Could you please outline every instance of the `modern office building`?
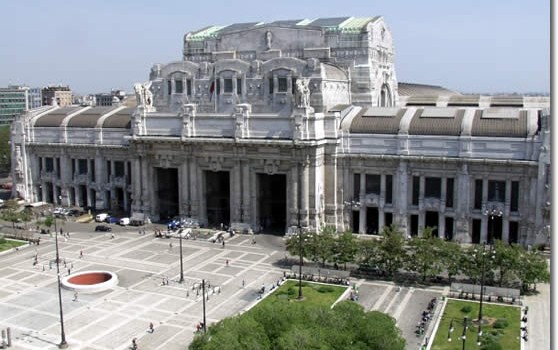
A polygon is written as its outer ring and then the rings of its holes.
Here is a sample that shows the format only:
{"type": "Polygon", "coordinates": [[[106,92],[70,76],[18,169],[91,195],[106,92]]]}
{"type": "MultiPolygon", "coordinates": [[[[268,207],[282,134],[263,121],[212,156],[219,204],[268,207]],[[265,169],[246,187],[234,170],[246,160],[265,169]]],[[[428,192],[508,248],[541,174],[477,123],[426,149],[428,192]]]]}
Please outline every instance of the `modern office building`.
{"type": "Polygon", "coordinates": [[[437,86],[397,82],[394,60],[395,53],[391,33],[382,17],[342,17],[211,26],[184,35],[182,60],[152,66],[148,82],[135,85],[137,107],[72,107],[52,106],[25,114],[13,124],[13,166],[14,194],[26,200],[101,208],[115,208],[160,220],[179,215],[196,217],[203,225],[216,226],[223,222],[257,231],[287,233],[299,225],[315,232],[327,225],[362,234],[377,234],[385,225],[396,224],[409,235],[419,235],[424,227],[435,227],[434,234],[459,242],[479,242],[500,239],[525,245],[546,241],[550,231],[550,117],[548,97],[463,95],[437,86]]]}
{"type": "Polygon", "coordinates": [[[29,88],[24,86],[11,85],[6,88],[0,88],[0,124],[8,124],[12,122],[16,116],[29,109],[28,98],[29,88]]]}

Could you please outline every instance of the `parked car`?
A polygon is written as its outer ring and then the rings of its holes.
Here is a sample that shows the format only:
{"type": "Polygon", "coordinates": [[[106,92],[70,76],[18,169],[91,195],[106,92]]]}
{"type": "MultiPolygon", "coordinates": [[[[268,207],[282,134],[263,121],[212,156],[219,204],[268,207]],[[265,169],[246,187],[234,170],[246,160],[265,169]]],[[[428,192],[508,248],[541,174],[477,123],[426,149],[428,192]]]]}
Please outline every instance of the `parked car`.
{"type": "Polygon", "coordinates": [[[106,223],[113,224],[118,224],[120,222],[120,218],[112,216],[107,216],[107,218],[105,220],[106,223]]]}
{"type": "Polygon", "coordinates": [[[109,216],[108,213],[100,213],[96,215],[95,220],[97,222],[104,222],[107,217],[109,216]]]}
{"type": "Polygon", "coordinates": [[[104,225],[98,225],[95,227],[95,231],[98,232],[107,232],[112,231],[112,228],[110,226],[104,225]]]}
{"type": "Polygon", "coordinates": [[[119,224],[122,226],[126,226],[130,224],[130,218],[126,217],[120,219],[119,224]]]}

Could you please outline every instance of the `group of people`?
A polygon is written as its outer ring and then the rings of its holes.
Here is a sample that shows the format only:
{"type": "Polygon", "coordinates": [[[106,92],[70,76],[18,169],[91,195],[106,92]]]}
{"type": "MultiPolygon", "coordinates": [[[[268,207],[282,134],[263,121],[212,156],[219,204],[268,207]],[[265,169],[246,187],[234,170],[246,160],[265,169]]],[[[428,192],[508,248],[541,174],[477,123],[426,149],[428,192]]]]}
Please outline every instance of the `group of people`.
{"type": "Polygon", "coordinates": [[[524,312],[521,321],[521,336],[524,341],[528,341],[527,319],[528,308],[527,306],[524,310],[524,312]]]}

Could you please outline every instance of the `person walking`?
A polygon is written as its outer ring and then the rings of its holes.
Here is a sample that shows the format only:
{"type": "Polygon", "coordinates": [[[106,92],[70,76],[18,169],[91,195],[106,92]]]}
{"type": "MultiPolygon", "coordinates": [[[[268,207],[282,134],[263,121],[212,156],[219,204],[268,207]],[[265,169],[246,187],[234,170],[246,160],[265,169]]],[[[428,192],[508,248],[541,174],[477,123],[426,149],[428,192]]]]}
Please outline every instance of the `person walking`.
{"type": "Polygon", "coordinates": [[[230,260],[226,259],[226,267],[230,266],[229,265],[229,261],[230,260]]]}
{"type": "Polygon", "coordinates": [[[138,349],[137,342],[136,338],[133,338],[132,341],[132,345],[131,349],[133,350],[137,350],[138,349]]]}
{"type": "Polygon", "coordinates": [[[76,291],[74,291],[74,298],[75,299],[71,300],[75,302],[78,301],[78,292],[76,291]]]}
{"type": "Polygon", "coordinates": [[[223,250],[225,247],[225,241],[223,238],[222,245],[223,250]]]}
{"type": "Polygon", "coordinates": [[[80,259],[83,258],[83,250],[80,250],[80,259]]]}
{"type": "Polygon", "coordinates": [[[149,327],[149,332],[152,333],[154,332],[154,326],[152,322],[150,322],[149,327]]]}
{"type": "Polygon", "coordinates": [[[169,251],[172,252],[173,245],[171,241],[169,244],[169,251]]]}
{"type": "Polygon", "coordinates": [[[243,278],[242,283],[242,288],[246,287],[245,286],[245,281],[243,278]]]}

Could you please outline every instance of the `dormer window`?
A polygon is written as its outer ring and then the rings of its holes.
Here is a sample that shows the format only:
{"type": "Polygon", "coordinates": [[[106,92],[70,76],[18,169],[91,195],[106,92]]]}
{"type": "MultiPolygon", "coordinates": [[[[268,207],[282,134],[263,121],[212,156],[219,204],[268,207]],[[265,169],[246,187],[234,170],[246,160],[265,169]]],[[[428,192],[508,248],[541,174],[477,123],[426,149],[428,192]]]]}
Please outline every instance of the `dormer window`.
{"type": "Polygon", "coordinates": [[[233,79],[231,78],[228,78],[224,79],[224,93],[233,93],[233,79]]]}
{"type": "Polygon", "coordinates": [[[176,79],[175,82],[175,93],[183,93],[183,80],[179,79],[176,79]]]}
{"type": "Polygon", "coordinates": [[[295,79],[292,75],[292,71],[284,69],[279,69],[272,72],[272,76],[268,78],[270,79],[268,84],[270,94],[279,93],[293,93],[294,95],[295,89],[294,90],[295,79]]]}
{"type": "Polygon", "coordinates": [[[278,80],[278,92],[288,92],[288,82],[286,77],[279,77],[278,80]]]}

